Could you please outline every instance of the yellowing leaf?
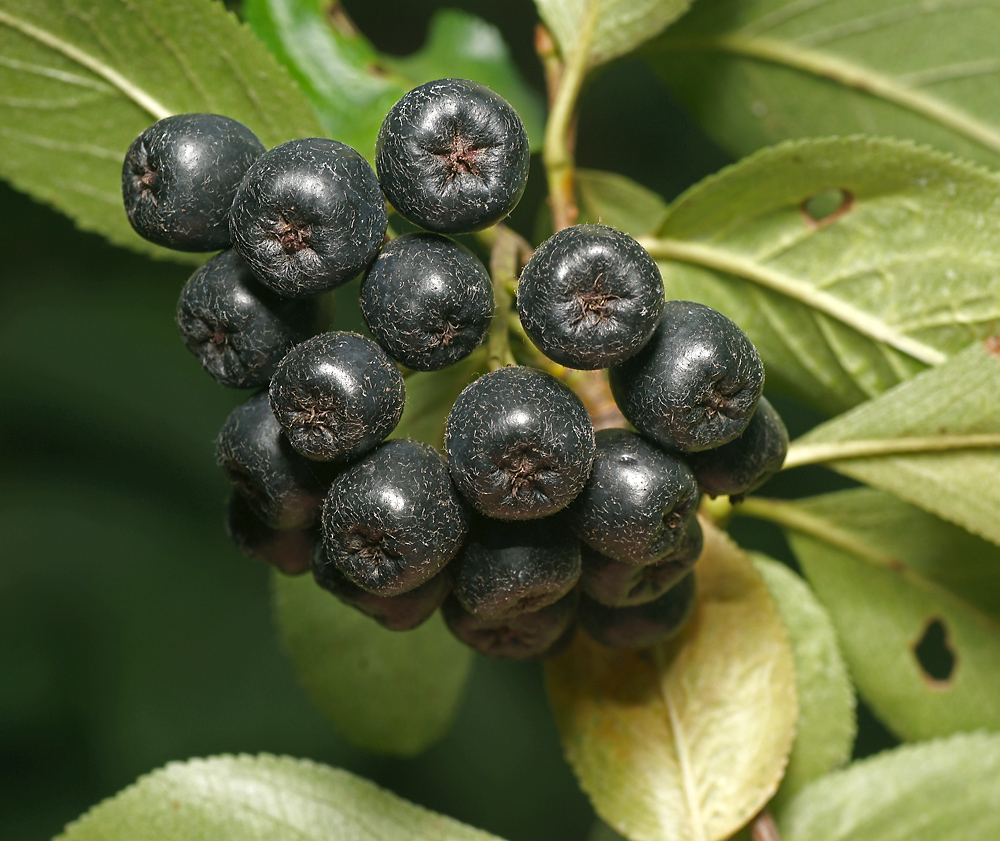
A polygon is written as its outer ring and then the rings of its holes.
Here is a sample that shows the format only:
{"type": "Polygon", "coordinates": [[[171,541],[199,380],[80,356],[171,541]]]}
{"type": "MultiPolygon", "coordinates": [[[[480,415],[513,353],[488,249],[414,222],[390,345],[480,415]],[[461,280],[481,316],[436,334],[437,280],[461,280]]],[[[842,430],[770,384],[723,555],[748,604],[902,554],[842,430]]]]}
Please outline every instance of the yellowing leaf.
{"type": "Polygon", "coordinates": [[[717,529],[705,523],[706,547],[697,567],[698,603],[691,621],[678,638],[647,650],[630,653],[605,649],[581,634],[568,652],[547,666],[548,690],[568,760],[601,818],[632,841],[714,841],[727,838],[762,808],[778,787],[791,749],[798,712],[795,671],[789,639],[771,597],[746,555],[717,529]]]}

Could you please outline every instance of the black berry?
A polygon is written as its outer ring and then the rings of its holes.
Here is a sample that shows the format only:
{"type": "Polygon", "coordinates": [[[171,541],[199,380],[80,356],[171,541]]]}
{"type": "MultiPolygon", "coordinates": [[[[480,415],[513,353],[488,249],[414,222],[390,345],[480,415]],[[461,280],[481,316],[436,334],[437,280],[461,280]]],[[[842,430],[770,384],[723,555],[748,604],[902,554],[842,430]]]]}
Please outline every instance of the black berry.
{"type": "Polygon", "coordinates": [[[392,357],[411,369],[429,371],[441,369],[469,355],[483,340],[493,315],[495,305],[491,280],[484,266],[467,248],[444,237],[433,234],[411,234],[396,238],[383,247],[361,284],[360,303],[366,323],[378,342],[392,357]]]}
{"type": "Polygon", "coordinates": [[[567,386],[549,374],[532,368],[513,366],[487,373],[465,388],[452,407],[446,426],[446,446],[453,477],[461,492],[479,512],[498,519],[515,520],[545,517],[565,507],[583,488],[589,475],[594,455],[594,432],[592,423],[580,399],[567,386]]]}
{"type": "Polygon", "coordinates": [[[358,152],[343,143],[323,138],[306,138],[281,144],[261,156],[247,172],[235,196],[230,222],[233,244],[263,282],[282,296],[307,297],[338,287],[364,271],[376,255],[387,230],[387,214],[374,171],[358,152]]]}
{"type": "Polygon", "coordinates": [[[517,305],[522,325],[532,341],[546,356],[563,365],[579,369],[607,368],[622,362],[639,351],[651,337],[659,321],[664,304],[662,280],[656,263],[632,237],[615,229],[600,225],[578,225],[561,230],[540,245],[524,268],[518,284],[517,305]]]}
{"type": "Polygon", "coordinates": [[[590,477],[584,489],[566,510],[566,519],[581,540],[598,551],[620,562],[641,565],[652,563],[670,553],[679,546],[689,522],[695,518],[699,495],[695,476],[685,461],[676,454],[665,452],[636,434],[623,429],[604,429],[597,433],[595,458],[590,477]]]}
{"type": "Polygon", "coordinates": [[[286,575],[297,575],[310,571],[314,547],[320,538],[318,528],[294,529],[274,529],[257,516],[247,498],[237,490],[230,495],[226,513],[226,529],[230,537],[243,554],[250,558],[268,563],[286,575]]]}
{"type": "Polygon", "coordinates": [[[527,134],[517,112],[504,99],[482,84],[460,79],[444,79],[420,85],[402,97],[389,112],[379,132],[376,145],[376,166],[381,187],[387,199],[403,217],[423,228],[440,233],[465,233],[489,227],[506,217],[520,200],[527,180],[529,157],[527,134]]]}
{"type": "Polygon", "coordinates": [[[235,194],[242,178],[252,164],[264,151],[263,145],[247,127],[232,119],[214,114],[194,113],[167,117],[150,126],[135,139],[126,153],[122,174],[122,192],[128,218],[136,232],[152,242],[181,251],[209,251],[227,248],[230,244],[229,217],[235,194]]]}
{"type": "Polygon", "coordinates": [[[626,607],[609,607],[581,594],[578,611],[578,622],[585,632],[603,646],[620,649],[640,649],[668,639],[677,634],[689,620],[694,610],[696,593],[694,573],[689,573],[656,600],[626,607]]]}
{"type": "MultiPolygon", "coordinates": [[[[469,515],[452,484],[445,460],[433,447],[412,440],[398,439],[383,443],[371,453],[343,470],[333,481],[323,505],[322,526],[325,560],[358,586],[378,595],[393,596],[415,588],[439,572],[458,552],[468,531],[469,515]]],[[[323,563],[313,568],[318,579],[324,578],[323,563]]]]}
{"type": "Polygon", "coordinates": [[[717,447],[738,437],[749,423],[763,388],[764,368],[756,349],[739,327],[727,317],[710,307],[686,301],[668,301],[654,337],[637,355],[610,370],[609,377],[612,393],[623,414],[638,431],[666,448],[689,452],[717,447]]]}
{"type": "Polygon", "coordinates": [[[177,319],[185,345],[200,361],[204,369],[222,385],[241,388],[266,386],[278,363],[291,348],[308,337],[316,320],[317,308],[314,300],[293,300],[281,298],[258,282],[247,265],[234,250],[227,250],[214,257],[195,272],[183,288],[178,302],[177,319]]]}
{"type": "Polygon", "coordinates": [[[405,385],[399,370],[375,342],[355,333],[335,331],[314,336],[292,349],[277,366],[269,388],[271,408],[297,451],[313,459],[342,462],[360,456],[386,438],[399,422],[405,402],[405,385]]]}

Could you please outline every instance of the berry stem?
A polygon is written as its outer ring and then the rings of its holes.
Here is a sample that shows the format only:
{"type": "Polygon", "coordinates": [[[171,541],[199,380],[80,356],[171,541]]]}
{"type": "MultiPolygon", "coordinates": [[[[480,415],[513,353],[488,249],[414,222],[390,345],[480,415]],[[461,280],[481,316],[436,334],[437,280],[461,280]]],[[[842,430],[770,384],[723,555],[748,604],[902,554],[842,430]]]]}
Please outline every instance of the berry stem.
{"type": "Polygon", "coordinates": [[[516,282],[521,263],[525,241],[509,229],[502,226],[495,226],[487,239],[492,240],[491,249],[490,270],[496,303],[496,308],[489,335],[487,364],[490,371],[516,364],[510,346],[509,326],[513,307],[514,297],[509,290],[516,282]]]}

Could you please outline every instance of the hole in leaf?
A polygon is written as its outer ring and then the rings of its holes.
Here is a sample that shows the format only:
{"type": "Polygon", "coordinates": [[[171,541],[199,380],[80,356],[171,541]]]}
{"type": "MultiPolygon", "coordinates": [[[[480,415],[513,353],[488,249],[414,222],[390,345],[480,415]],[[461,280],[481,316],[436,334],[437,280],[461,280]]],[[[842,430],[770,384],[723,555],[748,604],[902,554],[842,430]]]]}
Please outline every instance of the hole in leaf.
{"type": "Polygon", "coordinates": [[[927,623],[919,640],[913,647],[914,654],[928,682],[938,688],[943,688],[949,684],[954,672],[957,658],[951,646],[946,627],[941,619],[935,618],[927,623]]]}
{"type": "Polygon", "coordinates": [[[838,188],[824,191],[806,199],[801,203],[800,209],[809,225],[816,227],[820,227],[830,224],[840,217],[849,212],[853,205],[854,195],[845,189],[838,188]]]}

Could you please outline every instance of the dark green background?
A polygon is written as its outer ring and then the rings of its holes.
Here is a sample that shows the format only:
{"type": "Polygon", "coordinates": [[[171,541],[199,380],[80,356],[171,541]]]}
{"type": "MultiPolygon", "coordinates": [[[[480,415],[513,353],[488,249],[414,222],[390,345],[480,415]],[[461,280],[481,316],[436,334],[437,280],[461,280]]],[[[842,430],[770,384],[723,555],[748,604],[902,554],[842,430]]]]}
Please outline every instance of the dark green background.
{"type": "MultiPolygon", "coordinates": [[[[246,396],[217,387],[183,348],[173,320],[176,297],[190,270],[140,258],[75,230],[68,221],[2,185],[0,192],[0,754],[0,839],[18,841],[49,838],[87,808],[167,761],[214,754],[264,751],[312,758],[362,774],[413,800],[516,841],[583,839],[594,818],[561,756],[537,667],[479,660],[456,727],[442,743],[415,761],[372,757],[353,749],[319,716],[301,693],[271,623],[267,570],[244,559],[227,541],[221,519],[228,486],[213,464],[213,438],[230,409],[246,396]]],[[[621,172],[670,197],[728,160],[684,120],[655,79],[639,63],[627,60],[600,73],[584,96],[579,129],[581,165],[621,172]]],[[[347,9],[380,49],[401,53],[418,47],[436,3],[354,2],[347,9]]],[[[500,25],[529,81],[540,87],[541,74],[532,54],[534,7],[530,0],[455,3],[500,25]]],[[[541,197],[541,166],[535,158],[531,186],[514,221],[530,236],[541,197]]],[[[781,538],[770,530],[742,528],[744,539],[782,558],[788,555],[781,538]]],[[[801,493],[804,483],[826,488],[822,475],[805,471],[800,478],[779,477],[771,489],[781,495],[801,493]]],[[[783,401],[792,431],[801,431],[816,419],[783,401]]],[[[867,718],[865,753],[886,738],[867,718]]]]}

